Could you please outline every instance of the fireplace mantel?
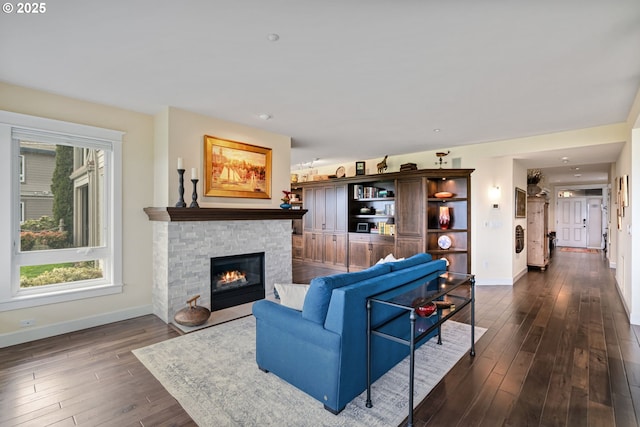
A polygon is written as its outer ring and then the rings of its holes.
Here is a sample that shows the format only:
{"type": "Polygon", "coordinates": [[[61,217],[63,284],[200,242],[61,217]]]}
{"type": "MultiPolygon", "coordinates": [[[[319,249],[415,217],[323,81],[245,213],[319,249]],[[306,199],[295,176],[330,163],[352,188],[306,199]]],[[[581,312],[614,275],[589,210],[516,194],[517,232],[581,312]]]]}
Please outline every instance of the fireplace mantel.
{"type": "Polygon", "coordinates": [[[302,209],[297,210],[291,209],[263,209],[241,208],[187,208],[165,207],[148,207],[144,209],[150,221],[157,221],[173,222],[184,221],[221,221],[244,220],[276,220],[301,219],[308,210],[302,209]]]}

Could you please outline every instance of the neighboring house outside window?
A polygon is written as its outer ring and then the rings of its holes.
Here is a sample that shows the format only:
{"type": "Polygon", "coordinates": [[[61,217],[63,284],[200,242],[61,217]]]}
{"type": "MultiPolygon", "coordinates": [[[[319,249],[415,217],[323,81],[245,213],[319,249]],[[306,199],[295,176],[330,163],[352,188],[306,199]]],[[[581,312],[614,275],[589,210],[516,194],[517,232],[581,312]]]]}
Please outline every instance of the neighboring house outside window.
{"type": "Polygon", "coordinates": [[[121,168],[121,133],[117,132],[3,112],[0,112],[0,144],[4,150],[7,144],[11,146],[8,159],[15,159],[11,166],[13,182],[10,199],[14,207],[8,232],[12,239],[10,286],[0,285],[0,310],[11,309],[121,292],[121,189],[119,172],[121,168]]]}
{"type": "Polygon", "coordinates": [[[24,215],[23,220],[27,220],[38,219],[44,216],[52,216],[53,198],[50,186],[51,182],[51,178],[55,164],[55,146],[48,144],[37,144],[26,142],[21,144],[20,149],[20,200],[24,205],[24,215]]]}

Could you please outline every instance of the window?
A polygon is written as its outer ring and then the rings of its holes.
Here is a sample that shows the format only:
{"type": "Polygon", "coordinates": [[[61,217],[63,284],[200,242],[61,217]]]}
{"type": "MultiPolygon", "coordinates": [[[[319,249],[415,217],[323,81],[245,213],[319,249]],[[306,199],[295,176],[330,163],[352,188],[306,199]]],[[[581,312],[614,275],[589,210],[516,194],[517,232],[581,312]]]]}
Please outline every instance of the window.
{"type": "Polygon", "coordinates": [[[8,199],[13,201],[8,228],[4,230],[12,240],[9,286],[0,285],[0,310],[11,309],[121,292],[121,232],[120,207],[121,133],[118,132],[4,112],[0,113],[0,137],[3,151],[8,149],[12,185],[8,199]]]}

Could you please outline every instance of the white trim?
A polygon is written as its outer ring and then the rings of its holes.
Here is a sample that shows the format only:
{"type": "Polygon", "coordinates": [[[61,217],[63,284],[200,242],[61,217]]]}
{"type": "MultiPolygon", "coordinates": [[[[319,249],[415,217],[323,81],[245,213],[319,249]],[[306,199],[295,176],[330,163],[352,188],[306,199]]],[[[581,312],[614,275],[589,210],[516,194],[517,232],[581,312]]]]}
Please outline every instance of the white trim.
{"type": "Polygon", "coordinates": [[[40,327],[31,327],[8,333],[0,334],[0,348],[6,347],[58,335],[63,334],[120,321],[142,316],[152,314],[152,307],[150,304],[126,309],[68,321],[48,325],[40,327]]]}
{"type": "Polygon", "coordinates": [[[0,302],[0,312],[37,306],[64,302],[115,294],[122,292],[123,284],[109,284],[100,286],[95,286],[77,289],[65,289],[60,291],[46,292],[28,295],[29,294],[18,295],[6,300],[0,302]]]}
{"type": "Polygon", "coordinates": [[[120,142],[125,132],[74,123],[39,117],[16,113],[4,110],[0,110],[0,123],[4,123],[14,127],[21,127],[36,130],[46,130],[51,132],[81,136],[87,138],[93,138],[120,142]]]}

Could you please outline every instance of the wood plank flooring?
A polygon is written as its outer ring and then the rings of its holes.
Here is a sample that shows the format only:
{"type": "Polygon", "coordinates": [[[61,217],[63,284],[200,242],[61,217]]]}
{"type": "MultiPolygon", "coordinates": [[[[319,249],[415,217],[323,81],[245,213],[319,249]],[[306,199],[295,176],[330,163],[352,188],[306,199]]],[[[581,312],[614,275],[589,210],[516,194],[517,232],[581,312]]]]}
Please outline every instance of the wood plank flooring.
{"type": "MultiPolygon", "coordinates": [[[[600,254],[556,252],[550,268],[544,272],[533,270],[513,286],[481,286],[477,288],[476,321],[488,330],[476,345],[476,357],[465,356],[419,406],[414,415],[415,426],[608,426],[635,427],[640,419],[640,327],[630,326],[615,287],[613,275],[600,254]]],[[[177,332],[153,315],[138,318],[6,348],[0,350],[0,426],[191,426],[196,425],[175,400],[132,354],[130,350],[178,336],[177,332]]],[[[331,270],[294,263],[294,282],[307,282],[316,275],[331,274],[331,270]]],[[[456,320],[468,321],[468,310],[462,309],[456,320]]]]}

